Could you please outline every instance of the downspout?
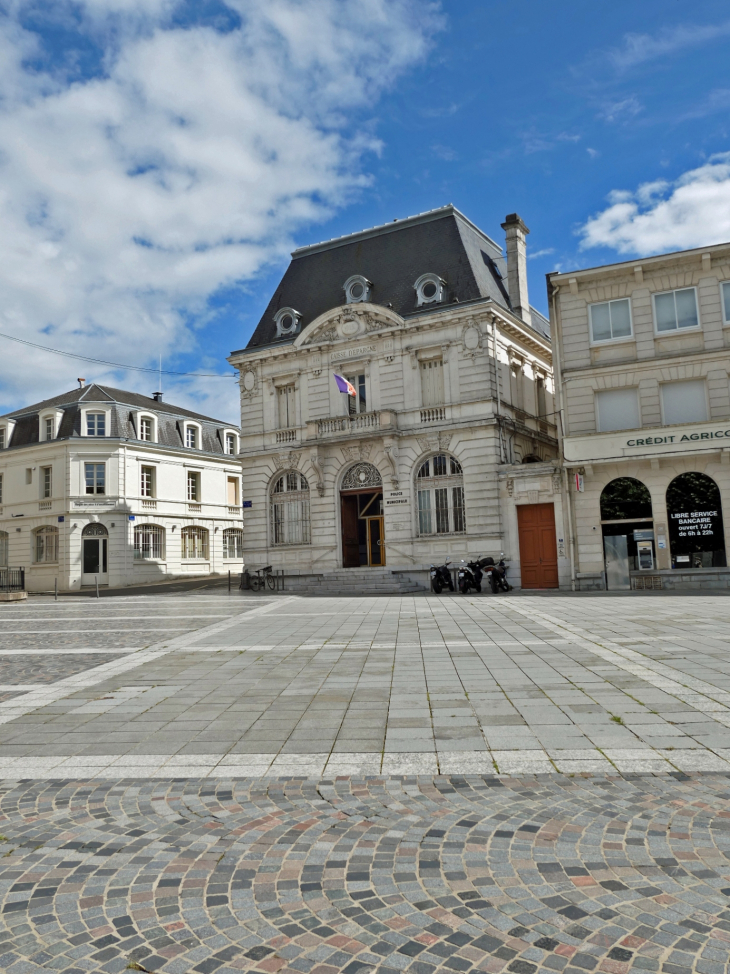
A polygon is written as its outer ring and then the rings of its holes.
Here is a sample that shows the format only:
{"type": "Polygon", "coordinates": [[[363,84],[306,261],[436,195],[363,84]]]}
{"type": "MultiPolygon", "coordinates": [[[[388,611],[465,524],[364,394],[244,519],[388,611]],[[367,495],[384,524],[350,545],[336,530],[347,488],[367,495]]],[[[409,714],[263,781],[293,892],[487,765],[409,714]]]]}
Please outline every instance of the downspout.
{"type": "Polygon", "coordinates": [[[553,344],[554,354],[554,374],[555,378],[554,387],[559,422],[558,427],[561,462],[565,476],[564,482],[565,486],[569,534],[569,544],[571,575],[571,590],[576,591],[576,564],[574,516],[568,472],[565,466],[564,445],[564,418],[562,388],[562,367],[560,351],[561,347],[562,333],[559,306],[557,300],[559,285],[553,285],[548,274],[547,277],[548,288],[553,313],[552,317],[556,333],[553,344]]]}
{"type": "Polygon", "coordinates": [[[503,438],[501,416],[501,403],[500,394],[499,371],[496,322],[496,317],[493,313],[492,318],[493,342],[493,352],[497,406],[497,419],[500,453],[500,463],[504,463],[503,438]]]}

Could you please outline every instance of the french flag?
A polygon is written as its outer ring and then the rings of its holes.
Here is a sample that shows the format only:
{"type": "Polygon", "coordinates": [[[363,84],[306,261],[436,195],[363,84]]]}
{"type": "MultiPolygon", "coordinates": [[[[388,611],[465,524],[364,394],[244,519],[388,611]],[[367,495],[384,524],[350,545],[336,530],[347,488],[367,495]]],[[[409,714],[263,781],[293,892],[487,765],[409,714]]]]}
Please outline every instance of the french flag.
{"type": "Polygon", "coordinates": [[[357,392],[352,383],[340,375],[333,373],[336,384],[340,392],[357,398],[357,392]]]}

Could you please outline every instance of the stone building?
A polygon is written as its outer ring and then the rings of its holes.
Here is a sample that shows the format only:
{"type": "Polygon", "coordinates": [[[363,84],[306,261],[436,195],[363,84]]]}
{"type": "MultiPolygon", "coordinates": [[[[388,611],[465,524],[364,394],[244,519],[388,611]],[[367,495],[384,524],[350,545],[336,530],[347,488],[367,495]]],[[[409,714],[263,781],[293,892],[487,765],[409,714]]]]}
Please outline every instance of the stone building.
{"type": "Polygon", "coordinates": [[[431,562],[484,554],[498,555],[506,543],[498,471],[503,464],[547,463],[557,455],[548,321],[529,305],[525,254],[527,229],[516,213],[505,219],[506,251],[451,205],[421,215],[297,250],[246,348],[232,353],[228,361],[240,372],[245,560],[253,568],[269,564],[288,573],[319,574],[346,568],[422,570],[431,562]],[[340,393],[333,374],[344,376],[354,386],[355,396],[340,393]]]}
{"type": "Polygon", "coordinates": [[[240,495],[239,429],[163,401],[159,392],[154,398],[92,384],[0,417],[0,571],[6,566],[26,568],[26,589],[33,591],[63,590],[99,585],[121,586],[242,569],[242,525],[240,495]]]}
{"type": "Polygon", "coordinates": [[[613,588],[726,587],[730,582],[726,561],[730,523],[730,243],[567,273],[548,275],[559,404],[562,418],[564,463],[568,471],[572,571],[575,588],[613,588]]]}

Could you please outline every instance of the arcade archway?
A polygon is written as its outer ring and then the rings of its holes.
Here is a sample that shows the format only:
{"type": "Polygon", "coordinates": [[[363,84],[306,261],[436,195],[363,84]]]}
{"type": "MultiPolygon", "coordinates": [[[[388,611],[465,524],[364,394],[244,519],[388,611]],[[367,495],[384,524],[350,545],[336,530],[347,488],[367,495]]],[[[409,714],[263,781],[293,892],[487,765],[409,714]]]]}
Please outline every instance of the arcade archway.
{"type": "Polygon", "coordinates": [[[360,462],[351,467],[345,474],[340,489],[341,525],[342,537],[343,567],[383,567],[386,561],[384,530],[382,478],[378,470],[372,463],[360,462]]]}
{"type": "Polygon", "coordinates": [[[675,477],[668,486],[666,495],[672,568],[687,569],[722,567],[726,566],[726,557],[721,499],[719,488],[713,479],[699,472],[688,472],[675,477]]]}

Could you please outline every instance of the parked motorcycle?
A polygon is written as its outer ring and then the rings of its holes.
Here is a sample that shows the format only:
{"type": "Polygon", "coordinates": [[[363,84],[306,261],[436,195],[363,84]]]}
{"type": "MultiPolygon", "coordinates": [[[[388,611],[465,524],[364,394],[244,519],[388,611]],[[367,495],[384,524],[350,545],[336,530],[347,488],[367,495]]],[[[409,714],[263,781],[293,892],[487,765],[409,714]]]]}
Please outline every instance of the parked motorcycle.
{"type": "Polygon", "coordinates": [[[500,591],[508,591],[512,590],[512,586],[506,581],[506,573],[507,569],[504,560],[504,553],[501,553],[499,564],[495,564],[494,559],[490,557],[483,559],[483,567],[489,583],[492,593],[496,594],[500,591]]]}
{"type": "Polygon", "coordinates": [[[480,558],[470,562],[462,561],[458,570],[458,584],[460,592],[465,595],[473,588],[477,592],[481,592],[481,585],[483,574],[481,569],[482,565],[480,558]]]}
{"type": "Polygon", "coordinates": [[[430,566],[430,574],[432,590],[437,594],[441,593],[444,587],[448,587],[449,591],[454,591],[454,585],[450,569],[449,568],[450,561],[446,561],[443,565],[439,566],[433,565],[430,566]]]}

